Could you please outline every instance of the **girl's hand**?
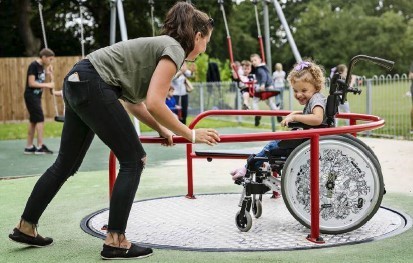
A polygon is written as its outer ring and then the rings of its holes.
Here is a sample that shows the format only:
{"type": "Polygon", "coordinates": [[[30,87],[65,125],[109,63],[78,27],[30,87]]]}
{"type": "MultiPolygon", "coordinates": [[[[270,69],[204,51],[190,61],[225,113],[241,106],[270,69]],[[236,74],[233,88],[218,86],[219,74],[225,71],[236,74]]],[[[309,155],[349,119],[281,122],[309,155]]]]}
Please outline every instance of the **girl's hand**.
{"type": "Polygon", "coordinates": [[[294,122],[294,115],[296,115],[292,113],[290,114],[285,117],[280,124],[282,124],[280,125],[284,127],[288,126],[289,121],[290,122],[294,122]]]}
{"type": "Polygon", "coordinates": [[[208,128],[209,129],[201,128],[192,131],[195,132],[195,143],[205,143],[212,146],[213,145],[217,144],[220,140],[220,138],[218,133],[216,130],[208,128]]]}
{"type": "Polygon", "coordinates": [[[161,145],[166,146],[171,146],[176,145],[173,142],[173,135],[174,135],[171,131],[166,128],[162,126],[158,132],[160,136],[161,137],[165,138],[164,142],[162,143],[161,144],[161,145]]]}

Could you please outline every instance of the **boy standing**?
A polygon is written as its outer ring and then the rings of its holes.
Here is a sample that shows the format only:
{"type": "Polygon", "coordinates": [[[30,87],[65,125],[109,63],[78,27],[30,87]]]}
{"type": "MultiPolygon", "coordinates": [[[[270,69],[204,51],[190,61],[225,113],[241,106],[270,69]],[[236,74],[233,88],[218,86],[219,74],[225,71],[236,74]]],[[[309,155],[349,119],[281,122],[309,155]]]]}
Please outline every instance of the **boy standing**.
{"type": "Polygon", "coordinates": [[[30,123],[28,129],[28,134],[26,147],[24,150],[24,154],[54,154],[43,143],[44,120],[44,116],[41,104],[41,100],[43,89],[53,89],[54,87],[51,65],[55,55],[51,49],[45,48],[39,52],[39,58],[32,62],[28,67],[26,85],[24,96],[26,106],[29,113],[29,119],[30,123]],[[33,145],[34,135],[37,131],[37,147],[33,145]],[[46,82],[46,75],[50,75],[51,82],[46,82]]]}

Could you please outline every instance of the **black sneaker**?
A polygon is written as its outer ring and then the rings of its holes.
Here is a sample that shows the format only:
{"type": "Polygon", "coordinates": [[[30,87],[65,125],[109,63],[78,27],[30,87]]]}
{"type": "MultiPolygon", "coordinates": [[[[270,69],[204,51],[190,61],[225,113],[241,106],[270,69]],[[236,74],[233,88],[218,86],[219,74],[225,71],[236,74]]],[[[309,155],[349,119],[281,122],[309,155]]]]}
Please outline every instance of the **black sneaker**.
{"type": "Polygon", "coordinates": [[[46,145],[43,144],[40,148],[35,151],[35,154],[53,154],[53,151],[49,150],[46,145]]]}
{"type": "Polygon", "coordinates": [[[16,228],[14,228],[12,233],[10,234],[9,235],[9,239],[18,243],[36,247],[45,247],[50,245],[54,242],[52,238],[44,237],[40,236],[38,233],[36,237],[24,234],[16,228]]]}
{"type": "Polygon", "coordinates": [[[109,246],[104,244],[103,246],[103,250],[101,251],[101,255],[102,259],[124,259],[143,258],[152,255],[153,251],[151,248],[141,247],[133,243],[131,243],[131,247],[129,249],[116,247],[109,246]]]}
{"type": "Polygon", "coordinates": [[[261,116],[255,116],[255,125],[257,128],[260,124],[261,116]]]}
{"type": "Polygon", "coordinates": [[[37,149],[35,146],[33,146],[29,148],[25,148],[24,150],[24,154],[35,154],[35,153],[37,149]]]}

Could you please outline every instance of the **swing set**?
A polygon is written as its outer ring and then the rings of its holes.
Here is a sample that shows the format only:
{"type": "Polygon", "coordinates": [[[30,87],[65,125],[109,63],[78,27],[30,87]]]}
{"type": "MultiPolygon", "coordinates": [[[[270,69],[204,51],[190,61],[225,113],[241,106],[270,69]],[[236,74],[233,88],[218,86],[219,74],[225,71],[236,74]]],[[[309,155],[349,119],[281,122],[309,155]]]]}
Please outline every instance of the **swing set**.
{"type": "MultiPolygon", "coordinates": [[[[263,101],[268,99],[279,94],[281,90],[274,88],[268,88],[264,91],[255,90],[255,79],[251,77],[251,81],[243,82],[248,89],[250,97],[259,97],[263,101]]],[[[225,27],[226,31],[227,39],[228,50],[232,69],[235,73],[237,79],[242,82],[237,70],[234,59],[232,47],[232,42],[227,21],[226,16],[224,5],[224,0],[218,0],[223,17],[225,27]]],[[[257,33],[258,42],[260,50],[261,58],[263,63],[266,63],[264,49],[263,41],[261,32],[261,28],[258,15],[258,11],[257,6],[258,0],[253,0],[252,2],[254,5],[255,14],[257,29],[258,35],[257,33]]]]}

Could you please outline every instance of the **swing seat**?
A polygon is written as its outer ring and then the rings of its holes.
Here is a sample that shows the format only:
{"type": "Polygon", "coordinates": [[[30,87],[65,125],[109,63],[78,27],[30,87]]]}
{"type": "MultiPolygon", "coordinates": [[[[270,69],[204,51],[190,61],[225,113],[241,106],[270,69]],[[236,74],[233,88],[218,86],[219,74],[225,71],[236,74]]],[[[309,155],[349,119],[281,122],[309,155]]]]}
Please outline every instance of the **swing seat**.
{"type": "Polygon", "coordinates": [[[56,122],[64,122],[65,118],[64,116],[55,116],[54,119],[56,122]]]}

